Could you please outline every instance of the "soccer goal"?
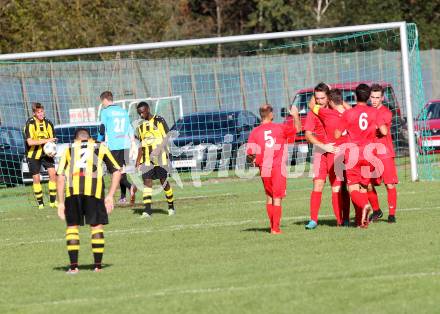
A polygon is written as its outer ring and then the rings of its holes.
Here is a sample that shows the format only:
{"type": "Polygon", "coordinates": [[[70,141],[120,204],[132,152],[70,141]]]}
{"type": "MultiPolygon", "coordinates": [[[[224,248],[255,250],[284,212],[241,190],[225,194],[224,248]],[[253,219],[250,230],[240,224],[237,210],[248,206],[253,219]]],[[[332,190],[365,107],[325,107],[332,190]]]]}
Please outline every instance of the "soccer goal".
{"type": "MultiPolygon", "coordinates": [[[[181,135],[174,144],[182,149],[179,164],[191,167],[198,165],[215,169],[234,168],[242,161],[243,146],[251,130],[259,123],[258,108],[262,103],[271,103],[275,110],[275,122],[282,122],[286,117],[286,109],[293,103],[299,107],[303,118],[308,110],[306,105],[312,94],[313,87],[321,81],[342,89],[344,98],[349,103],[354,103],[354,89],[359,82],[371,83],[379,82],[385,87],[385,103],[393,112],[392,136],[404,177],[411,180],[440,178],[440,171],[434,166],[437,161],[432,145],[438,142],[432,140],[427,121],[419,52],[417,27],[413,24],[397,22],[391,23],[236,36],[126,45],[0,55],[0,100],[2,124],[12,128],[21,128],[31,113],[31,102],[39,102],[45,105],[48,118],[56,124],[69,123],[69,111],[93,107],[98,111],[99,95],[103,90],[111,90],[118,101],[135,118],[135,105],[140,101],[148,101],[156,113],[164,116],[170,126],[181,131],[181,135]]],[[[291,161],[290,173],[294,175],[304,170],[311,157],[311,150],[301,131],[289,149],[291,161]]],[[[0,175],[6,176],[15,174],[8,163],[1,171],[0,175]]]]}
{"type": "MultiPolygon", "coordinates": [[[[134,126],[136,125],[139,118],[137,111],[137,106],[140,102],[144,102],[148,103],[151,109],[152,114],[161,116],[172,125],[174,125],[178,119],[183,118],[183,107],[182,98],[179,94],[175,96],[157,97],[153,97],[130,99],[123,99],[115,100],[114,104],[118,105],[127,110],[131,121],[134,126]]],[[[100,117],[100,113],[103,105],[99,104],[98,109],[98,117],[100,117]]]]}

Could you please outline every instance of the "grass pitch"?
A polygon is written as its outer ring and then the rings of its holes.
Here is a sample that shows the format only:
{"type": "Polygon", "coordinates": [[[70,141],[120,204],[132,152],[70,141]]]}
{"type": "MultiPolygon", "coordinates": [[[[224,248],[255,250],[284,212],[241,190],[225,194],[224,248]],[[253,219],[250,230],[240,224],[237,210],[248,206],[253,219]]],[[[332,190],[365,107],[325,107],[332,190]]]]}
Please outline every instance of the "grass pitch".
{"type": "MultiPolygon", "coordinates": [[[[199,189],[186,182],[183,189],[174,186],[177,216],[167,217],[164,194],[153,196],[155,213],[151,220],[140,220],[137,212],[142,206],[116,208],[106,229],[106,248],[103,272],[98,274],[91,272],[92,258],[88,227],[81,228],[80,273],[75,276],[66,276],[67,255],[64,238],[65,227],[53,209],[36,210],[30,187],[0,190],[0,313],[291,313],[299,311],[303,313],[437,313],[440,287],[439,202],[440,183],[403,183],[398,186],[397,224],[391,226],[384,221],[371,225],[367,230],[352,228],[336,228],[332,214],[329,187],[324,190],[319,229],[308,231],[303,228],[308,217],[309,197],[311,182],[310,178],[289,179],[287,197],[284,202],[282,226],[283,235],[275,236],[268,233],[263,190],[260,180],[220,179],[205,180],[199,189]]],[[[382,186],[379,191],[382,208],[386,209],[386,190],[382,186]]]]}

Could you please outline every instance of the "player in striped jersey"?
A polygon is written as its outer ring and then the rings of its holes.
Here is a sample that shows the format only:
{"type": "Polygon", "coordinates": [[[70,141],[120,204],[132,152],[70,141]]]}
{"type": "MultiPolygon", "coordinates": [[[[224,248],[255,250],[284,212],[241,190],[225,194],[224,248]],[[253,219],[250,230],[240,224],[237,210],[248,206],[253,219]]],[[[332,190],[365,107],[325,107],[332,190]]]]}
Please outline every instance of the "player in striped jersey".
{"type": "Polygon", "coordinates": [[[143,200],[145,207],[144,211],[141,217],[150,217],[152,213],[151,208],[153,180],[159,179],[164,190],[168,205],[168,215],[175,215],[173,191],[168,181],[169,158],[166,143],[166,137],[169,130],[166,122],[162,117],[151,114],[149,105],[145,102],[140,102],[137,106],[137,111],[142,120],[136,129],[135,135],[141,143],[139,149],[136,163],[136,167],[142,171],[142,177],[144,181],[143,200]]]}
{"type": "Polygon", "coordinates": [[[44,154],[43,149],[44,144],[57,141],[54,135],[54,128],[52,122],[45,118],[44,106],[39,103],[33,103],[32,105],[33,117],[28,119],[24,128],[26,143],[26,155],[30,173],[31,172],[33,180],[33,189],[36,200],[37,200],[39,209],[44,209],[43,193],[40,181],[40,172],[41,166],[47,169],[49,176],[49,187],[50,207],[56,207],[56,175],[53,156],[48,156],[44,154]]]}
{"type": "Polygon", "coordinates": [[[57,170],[58,177],[57,182],[58,201],[58,216],[67,223],[66,241],[70,262],[68,273],[74,274],[78,272],[79,234],[79,226],[85,223],[91,225],[91,236],[92,250],[94,257],[94,270],[98,272],[101,268],[101,263],[104,251],[104,234],[103,225],[108,224],[108,215],[113,209],[114,204],[113,197],[121,177],[120,167],[105,144],[93,140],[86,129],[80,128],[76,130],[74,143],[64,151],[57,170]],[[111,186],[106,197],[105,194],[103,163],[112,175],[111,186]]]}

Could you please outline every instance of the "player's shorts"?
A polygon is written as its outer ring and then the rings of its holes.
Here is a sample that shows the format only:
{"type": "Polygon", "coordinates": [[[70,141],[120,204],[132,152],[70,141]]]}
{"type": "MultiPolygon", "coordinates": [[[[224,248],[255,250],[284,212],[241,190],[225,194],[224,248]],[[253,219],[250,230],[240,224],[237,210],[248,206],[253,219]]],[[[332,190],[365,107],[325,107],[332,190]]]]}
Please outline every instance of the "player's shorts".
{"type": "Polygon", "coordinates": [[[398,184],[398,179],[397,170],[395,164],[394,158],[390,157],[392,158],[389,158],[381,159],[383,166],[383,170],[382,175],[377,177],[377,178],[372,179],[372,183],[377,186],[381,184],[382,182],[385,184],[398,184]]]}
{"type": "Polygon", "coordinates": [[[366,187],[368,184],[372,182],[372,178],[374,170],[374,166],[368,161],[364,159],[359,159],[356,165],[350,169],[346,169],[346,173],[347,183],[348,185],[359,184],[360,184],[366,187]]]}
{"type": "Polygon", "coordinates": [[[147,170],[143,171],[142,177],[144,180],[147,179],[158,180],[156,179],[163,180],[164,180],[168,178],[168,170],[160,166],[153,166],[155,167],[150,168],[152,167],[147,168],[147,170]]]}
{"type": "Polygon", "coordinates": [[[46,170],[50,168],[54,168],[54,158],[45,155],[40,158],[41,159],[27,158],[27,161],[31,175],[35,175],[40,174],[41,168],[42,165],[46,170]]]}
{"type": "Polygon", "coordinates": [[[127,149],[122,149],[120,150],[112,150],[111,152],[114,158],[120,167],[122,167],[127,164],[126,159],[126,158],[128,159],[129,154],[129,150],[127,149]]]}
{"type": "MultiPolygon", "coordinates": [[[[277,167],[271,169],[271,176],[261,176],[265,191],[266,195],[267,195],[273,198],[283,198],[286,196],[286,192],[287,180],[285,176],[283,176],[281,169],[277,167]]],[[[260,172],[264,172],[263,171],[260,167],[260,172]]]]}
{"type": "Polygon", "coordinates": [[[65,198],[65,212],[66,222],[68,226],[77,225],[84,225],[84,222],[89,225],[108,224],[108,215],[105,207],[104,200],[96,198],[92,196],[78,195],[73,195],[65,198]]]}
{"type": "Polygon", "coordinates": [[[327,153],[320,151],[318,152],[314,152],[313,155],[313,180],[322,180],[326,181],[327,176],[329,167],[328,166],[327,153]]]}
{"type": "Polygon", "coordinates": [[[344,167],[345,169],[344,162],[344,154],[340,154],[326,153],[327,172],[328,174],[330,183],[332,187],[342,186],[341,185],[344,180],[345,182],[344,174],[345,176],[344,167]],[[335,170],[335,166],[336,164],[336,168],[335,170]]]}

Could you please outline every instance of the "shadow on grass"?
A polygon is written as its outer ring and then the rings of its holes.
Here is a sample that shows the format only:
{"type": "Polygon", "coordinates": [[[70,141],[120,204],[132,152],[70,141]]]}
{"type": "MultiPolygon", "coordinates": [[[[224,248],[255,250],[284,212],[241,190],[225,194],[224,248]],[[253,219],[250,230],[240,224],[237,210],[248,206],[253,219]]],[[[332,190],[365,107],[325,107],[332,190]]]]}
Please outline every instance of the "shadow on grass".
{"type": "Polygon", "coordinates": [[[241,232],[263,232],[270,233],[271,229],[269,228],[249,228],[241,230],[241,232]]]}
{"type": "MultiPolygon", "coordinates": [[[[92,271],[94,268],[94,264],[89,264],[85,265],[79,265],[78,268],[80,270],[87,270],[92,271]]],[[[66,272],[69,268],[69,266],[57,266],[52,269],[56,271],[61,271],[66,272]]],[[[104,269],[112,266],[112,264],[102,264],[102,269],[104,269]]]]}
{"type": "MultiPolygon", "coordinates": [[[[153,214],[157,214],[168,215],[168,211],[166,210],[155,208],[151,209],[151,210],[153,214]]],[[[133,214],[141,215],[144,211],[144,208],[133,208],[132,210],[133,214]]]]}

